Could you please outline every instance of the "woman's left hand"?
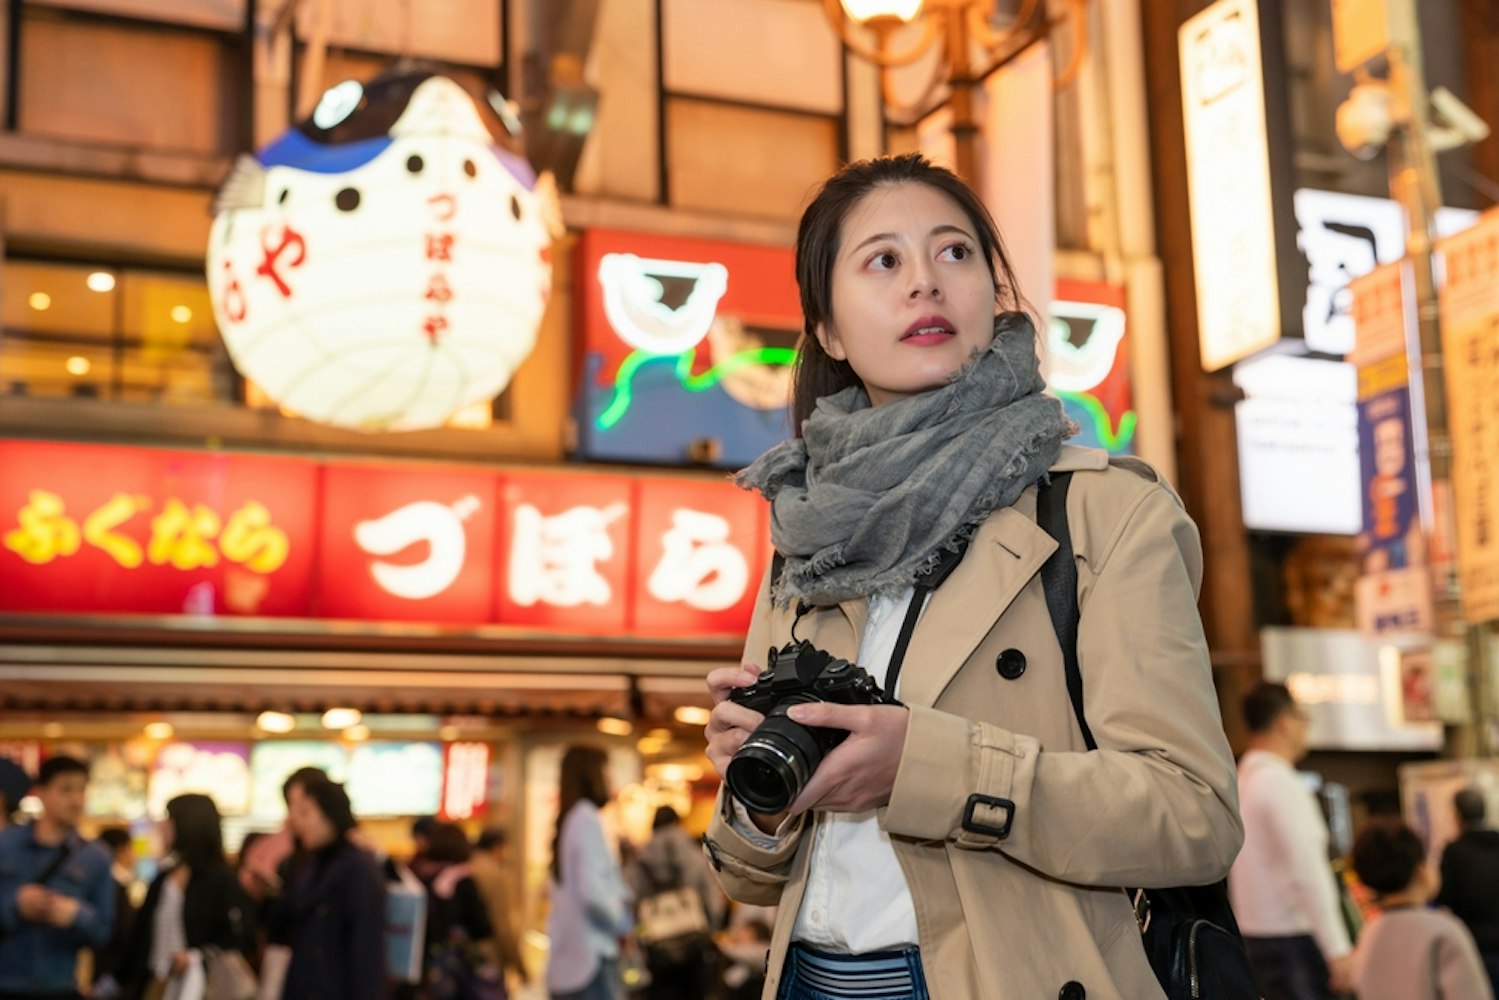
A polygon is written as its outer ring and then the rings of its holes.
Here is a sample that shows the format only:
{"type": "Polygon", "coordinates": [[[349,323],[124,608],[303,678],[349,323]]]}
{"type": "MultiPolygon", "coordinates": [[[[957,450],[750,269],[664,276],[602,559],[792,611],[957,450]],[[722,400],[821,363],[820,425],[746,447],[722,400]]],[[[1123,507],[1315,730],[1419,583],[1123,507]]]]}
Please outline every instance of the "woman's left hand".
{"type": "Polygon", "coordinates": [[[791,807],[790,814],[797,814],[813,809],[837,812],[861,812],[888,804],[899,765],[909,719],[908,709],[891,705],[855,706],[819,702],[796,705],[788,711],[792,719],[802,725],[848,730],[849,736],[825,757],[791,807]]]}

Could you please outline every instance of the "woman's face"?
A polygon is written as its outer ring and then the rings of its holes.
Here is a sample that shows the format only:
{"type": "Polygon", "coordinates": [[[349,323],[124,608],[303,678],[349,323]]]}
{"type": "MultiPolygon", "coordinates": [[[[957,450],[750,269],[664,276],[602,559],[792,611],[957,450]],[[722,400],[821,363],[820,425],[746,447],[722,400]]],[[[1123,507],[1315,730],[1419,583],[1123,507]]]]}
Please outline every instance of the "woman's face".
{"type": "Polygon", "coordinates": [[[839,251],[833,265],[830,320],[818,326],[817,337],[831,358],[848,362],[863,383],[874,406],[944,385],[975,352],[992,344],[996,289],[973,223],[955,201],[923,183],[905,182],[877,187],[852,207],[842,224],[839,251]]]}
{"type": "Polygon", "coordinates": [[[332,843],[337,836],[337,832],[333,825],[320,809],[313,798],[297,783],[288,788],[288,823],[295,840],[307,850],[317,850],[332,843]]]}

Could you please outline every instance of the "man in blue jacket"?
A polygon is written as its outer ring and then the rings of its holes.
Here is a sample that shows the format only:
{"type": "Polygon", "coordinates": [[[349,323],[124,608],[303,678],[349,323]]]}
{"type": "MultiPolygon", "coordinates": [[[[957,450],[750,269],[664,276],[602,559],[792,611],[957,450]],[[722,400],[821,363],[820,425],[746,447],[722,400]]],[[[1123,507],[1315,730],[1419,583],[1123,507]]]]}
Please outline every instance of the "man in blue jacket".
{"type": "Polygon", "coordinates": [[[79,997],[76,970],[78,952],[84,947],[99,948],[108,942],[113,924],[114,890],[109,857],[97,844],[85,842],[76,830],[83,813],[88,771],[86,765],[72,757],[56,756],[42,763],[33,792],[42,802],[42,814],[35,822],[0,830],[0,1000],[74,1000],[79,997]]]}

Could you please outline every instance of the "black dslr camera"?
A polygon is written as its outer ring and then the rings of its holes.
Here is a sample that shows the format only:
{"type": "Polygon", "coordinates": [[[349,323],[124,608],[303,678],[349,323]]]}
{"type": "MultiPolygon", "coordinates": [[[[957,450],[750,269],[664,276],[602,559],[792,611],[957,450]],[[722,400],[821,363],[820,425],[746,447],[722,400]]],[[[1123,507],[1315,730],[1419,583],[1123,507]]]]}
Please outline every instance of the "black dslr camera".
{"type": "Polygon", "coordinates": [[[730,792],[751,811],[768,815],[782,812],[793,802],[826,754],[848,736],[847,730],[802,726],[786,715],[792,705],[819,701],[853,705],[896,704],[865,670],[801,640],[769,652],[767,669],[751,686],[732,690],[729,699],[767,716],[731,759],[724,776],[730,792]]]}

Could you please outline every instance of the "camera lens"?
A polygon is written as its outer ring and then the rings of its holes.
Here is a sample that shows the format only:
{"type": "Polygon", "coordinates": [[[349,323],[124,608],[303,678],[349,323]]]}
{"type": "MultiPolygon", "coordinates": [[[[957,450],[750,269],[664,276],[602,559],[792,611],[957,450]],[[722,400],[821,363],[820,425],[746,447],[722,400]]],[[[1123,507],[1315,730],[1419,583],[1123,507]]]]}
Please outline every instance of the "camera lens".
{"type": "Polygon", "coordinates": [[[823,753],[812,731],[785,716],[786,705],[778,705],[740,748],[727,767],[725,777],[730,792],[751,811],[771,815],[784,811],[802,790],[807,780],[822,760],[823,753]]]}

